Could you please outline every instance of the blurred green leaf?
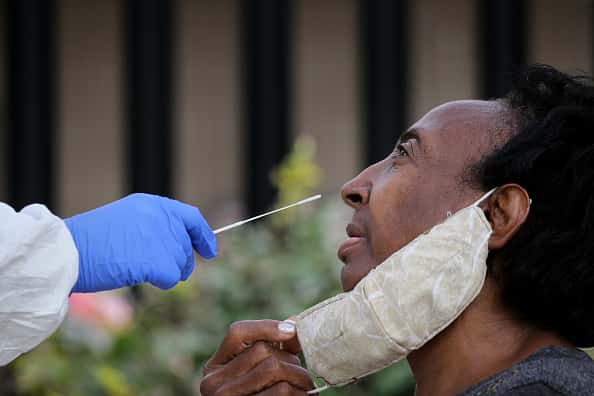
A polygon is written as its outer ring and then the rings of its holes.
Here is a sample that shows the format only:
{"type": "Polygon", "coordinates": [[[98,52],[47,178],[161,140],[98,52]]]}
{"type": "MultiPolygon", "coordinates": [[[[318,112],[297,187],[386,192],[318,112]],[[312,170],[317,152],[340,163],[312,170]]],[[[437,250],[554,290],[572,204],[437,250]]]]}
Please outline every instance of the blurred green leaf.
{"type": "Polygon", "coordinates": [[[94,374],[98,382],[109,396],[129,396],[133,394],[130,390],[125,377],[115,368],[105,365],[100,365],[94,369],[94,374]]]}

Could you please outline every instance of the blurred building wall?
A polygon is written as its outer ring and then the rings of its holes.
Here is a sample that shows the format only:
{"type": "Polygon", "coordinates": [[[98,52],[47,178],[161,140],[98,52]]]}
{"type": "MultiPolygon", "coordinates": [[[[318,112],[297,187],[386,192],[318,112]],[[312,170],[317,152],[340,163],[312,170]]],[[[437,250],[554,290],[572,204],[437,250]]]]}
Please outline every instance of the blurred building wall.
{"type": "Polygon", "coordinates": [[[119,0],[86,1],[74,0],[58,0],[57,4],[58,20],[57,48],[58,54],[58,103],[57,134],[59,155],[56,156],[58,172],[58,207],[61,214],[65,216],[89,209],[120,197],[124,191],[123,134],[124,127],[122,102],[123,86],[121,58],[122,6],[119,0]]]}
{"type": "Polygon", "coordinates": [[[585,0],[558,1],[554,0],[531,1],[530,14],[533,18],[529,35],[529,62],[534,62],[550,64],[568,72],[575,72],[581,70],[587,74],[592,74],[593,48],[592,37],[594,33],[592,23],[593,14],[592,9],[592,1],[585,0]]]}
{"type": "Polygon", "coordinates": [[[174,70],[177,114],[174,114],[174,170],[174,192],[177,197],[210,211],[217,210],[217,216],[225,220],[237,216],[243,192],[242,173],[243,158],[240,128],[239,14],[238,3],[233,0],[185,0],[178,2],[175,17],[177,25],[174,34],[177,40],[174,70]]]}
{"type": "MultiPolygon", "coordinates": [[[[245,143],[241,116],[242,106],[241,20],[238,0],[179,0],[174,2],[173,35],[175,46],[173,53],[173,196],[198,205],[218,224],[239,216],[244,198],[245,143]]],[[[124,73],[123,45],[125,32],[124,1],[57,0],[57,139],[56,154],[58,210],[63,215],[69,215],[117,198],[126,192],[124,73]]],[[[322,192],[337,192],[341,185],[360,170],[364,160],[361,100],[362,73],[359,7],[362,0],[293,0],[291,10],[291,116],[293,137],[307,133],[316,139],[318,148],[317,159],[324,173],[322,192]]],[[[408,120],[412,123],[435,105],[454,99],[478,97],[480,77],[478,1],[470,0],[409,0],[408,61],[408,120]]],[[[552,64],[568,71],[579,69],[592,74],[592,4],[586,0],[541,0],[530,3],[527,15],[528,37],[527,60],[552,64]]],[[[4,31],[0,29],[0,74],[5,77],[4,31]]],[[[5,118],[4,80],[0,80],[0,117],[5,118]]],[[[0,199],[6,196],[5,172],[0,172],[0,199]]]]}
{"type": "Polygon", "coordinates": [[[450,100],[478,97],[476,67],[477,69],[476,18],[475,0],[450,0],[446,2],[433,0],[416,0],[410,2],[410,41],[411,45],[410,68],[411,79],[410,92],[411,107],[409,117],[409,123],[413,123],[433,107],[450,100]]]}
{"type": "Polygon", "coordinates": [[[362,147],[363,140],[360,135],[359,83],[357,4],[356,0],[302,0],[295,3],[294,27],[294,43],[295,49],[293,82],[294,86],[293,131],[295,135],[302,134],[309,135],[315,138],[317,145],[317,160],[323,172],[323,191],[328,192],[335,192],[359,171],[362,163],[362,147]]]}

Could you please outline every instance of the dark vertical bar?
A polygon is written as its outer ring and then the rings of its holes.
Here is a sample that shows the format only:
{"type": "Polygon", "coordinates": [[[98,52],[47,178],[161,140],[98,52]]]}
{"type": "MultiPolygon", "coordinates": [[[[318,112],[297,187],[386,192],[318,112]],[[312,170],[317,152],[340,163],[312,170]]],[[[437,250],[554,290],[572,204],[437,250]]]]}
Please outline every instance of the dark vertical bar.
{"type": "MultiPolygon", "coordinates": [[[[3,367],[0,367],[0,394],[8,396],[18,396],[16,384],[16,378],[13,365],[3,367]]],[[[0,1],[0,24],[1,36],[4,40],[0,45],[7,51],[9,47],[13,47],[11,40],[7,36],[8,32],[7,23],[13,15],[8,15],[8,1],[0,1]]],[[[14,110],[10,107],[6,113],[4,105],[10,103],[11,97],[4,97],[4,95],[8,96],[9,92],[0,91],[0,123],[0,137],[4,139],[6,135],[6,129],[10,124],[10,120],[4,120],[14,110]]],[[[8,170],[12,169],[9,165],[10,160],[8,155],[10,150],[8,148],[7,141],[3,141],[1,146],[4,150],[0,155],[3,160],[0,165],[1,169],[0,171],[5,172],[5,180],[8,181],[8,170]]],[[[4,52],[5,58],[0,60],[0,62],[4,62],[5,72],[1,77],[3,82],[0,86],[5,87],[4,83],[10,81],[12,69],[8,64],[8,60],[10,56],[9,52],[4,52]]],[[[11,204],[14,204],[14,197],[10,197],[11,204]]],[[[2,200],[6,199],[2,196],[2,200]]]]}
{"type": "Polygon", "coordinates": [[[12,0],[7,2],[7,58],[7,84],[8,132],[4,167],[7,171],[8,196],[11,204],[19,209],[26,204],[37,202],[53,207],[55,176],[53,164],[54,112],[54,25],[54,3],[50,0],[12,0]]]}
{"type": "Polygon", "coordinates": [[[7,31],[7,0],[0,0],[0,61],[2,74],[0,72],[0,184],[0,202],[8,202],[7,191],[7,167],[6,152],[8,151],[6,139],[8,123],[7,120],[7,90],[6,85],[8,81],[8,59],[7,50],[8,46],[7,31]]]}
{"type": "Polygon", "coordinates": [[[244,94],[243,99],[243,123],[246,149],[245,162],[245,189],[247,196],[247,208],[250,213],[262,212],[274,202],[275,191],[270,181],[270,171],[280,162],[287,152],[289,136],[289,62],[290,0],[244,0],[241,2],[243,31],[242,53],[244,94]]]}
{"type": "Polygon", "coordinates": [[[390,152],[399,136],[406,126],[407,102],[407,63],[408,59],[407,22],[408,1],[403,0],[360,0],[362,65],[363,101],[362,108],[364,116],[365,146],[365,160],[367,164],[373,163],[383,158],[390,152]]]}
{"type": "Polygon", "coordinates": [[[482,0],[479,4],[479,22],[481,37],[479,50],[482,60],[482,95],[486,98],[501,97],[511,88],[511,74],[526,62],[527,24],[527,0],[482,0]]]}
{"type": "Polygon", "coordinates": [[[171,125],[172,103],[171,83],[172,79],[172,4],[167,0],[127,0],[126,5],[126,44],[125,49],[127,90],[126,94],[127,110],[128,183],[130,191],[167,195],[171,193],[171,125]]]}

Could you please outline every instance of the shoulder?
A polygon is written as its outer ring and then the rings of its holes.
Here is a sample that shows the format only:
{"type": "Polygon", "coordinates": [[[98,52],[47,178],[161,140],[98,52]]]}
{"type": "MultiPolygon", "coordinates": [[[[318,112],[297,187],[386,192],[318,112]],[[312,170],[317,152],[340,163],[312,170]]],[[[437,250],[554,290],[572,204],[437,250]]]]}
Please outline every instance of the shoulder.
{"type": "Polygon", "coordinates": [[[542,350],[533,355],[533,359],[528,358],[524,369],[526,378],[533,378],[565,394],[572,395],[592,395],[594,392],[594,361],[584,352],[576,349],[572,349],[556,347],[549,347],[542,350]]]}
{"type": "Polygon", "coordinates": [[[579,350],[556,347],[548,347],[542,349],[523,361],[470,388],[461,394],[466,396],[483,395],[520,395],[524,396],[535,395],[590,395],[594,393],[594,361],[586,354],[579,350]]]}
{"type": "Polygon", "coordinates": [[[569,395],[569,394],[554,388],[547,384],[542,382],[535,382],[526,384],[514,387],[509,389],[502,394],[502,396],[565,396],[569,395]]]}

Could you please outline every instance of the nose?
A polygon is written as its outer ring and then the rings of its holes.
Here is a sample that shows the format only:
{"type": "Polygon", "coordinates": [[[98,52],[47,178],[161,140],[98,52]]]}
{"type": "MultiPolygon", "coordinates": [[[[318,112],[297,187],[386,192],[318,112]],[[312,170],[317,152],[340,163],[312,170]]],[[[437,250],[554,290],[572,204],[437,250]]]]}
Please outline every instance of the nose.
{"type": "Polygon", "coordinates": [[[370,195],[371,185],[370,181],[365,178],[365,170],[362,173],[345,184],[344,185],[341,190],[341,195],[344,202],[352,208],[357,209],[367,204],[368,204],[370,195]]]}

